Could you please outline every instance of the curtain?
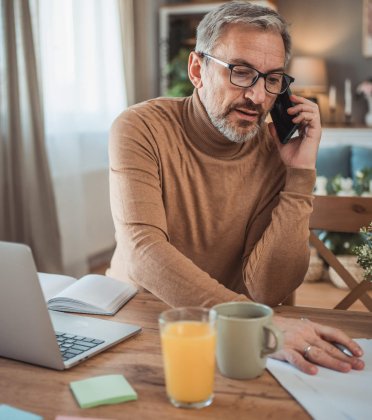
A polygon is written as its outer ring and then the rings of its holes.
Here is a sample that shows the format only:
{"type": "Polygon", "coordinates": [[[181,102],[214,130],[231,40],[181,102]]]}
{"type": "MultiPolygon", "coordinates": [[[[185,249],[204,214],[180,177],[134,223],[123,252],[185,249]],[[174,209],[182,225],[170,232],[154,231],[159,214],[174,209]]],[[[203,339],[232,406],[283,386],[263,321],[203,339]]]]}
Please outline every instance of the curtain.
{"type": "Polygon", "coordinates": [[[55,203],[46,150],[43,123],[43,117],[37,61],[31,10],[32,2],[27,0],[0,0],[0,201],[0,240],[25,243],[32,247],[38,271],[61,272],[61,257],[60,238],[55,203]]]}
{"type": "Polygon", "coordinates": [[[136,103],[135,80],[136,63],[135,60],[135,29],[134,0],[118,0],[122,46],[123,65],[125,72],[125,84],[128,106],[132,105],[136,103]]]}
{"type": "Polygon", "coordinates": [[[127,105],[119,17],[119,6],[117,0],[39,0],[40,47],[47,144],[56,196],[62,241],[64,272],[78,277],[88,271],[88,258],[94,250],[104,245],[97,232],[103,226],[107,226],[108,235],[114,245],[114,233],[109,205],[107,140],[109,129],[113,120],[127,105]],[[103,177],[104,181],[103,188],[92,180],[103,177]],[[89,198],[96,187],[96,195],[94,202],[89,198]]]}

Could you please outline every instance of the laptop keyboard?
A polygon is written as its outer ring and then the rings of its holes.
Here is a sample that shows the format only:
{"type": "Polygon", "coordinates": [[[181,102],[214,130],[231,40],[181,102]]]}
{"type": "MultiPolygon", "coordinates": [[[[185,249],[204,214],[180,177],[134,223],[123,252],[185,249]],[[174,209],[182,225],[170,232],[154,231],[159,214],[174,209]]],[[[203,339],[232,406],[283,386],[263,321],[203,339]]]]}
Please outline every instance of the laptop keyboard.
{"type": "Polygon", "coordinates": [[[88,337],[80,336],[56,331],[55,333],[60,350],[64,361],[66,361],[91,349],[99,345],[100,344],[104,343],[104,340],[100,340],[88,337]]]}

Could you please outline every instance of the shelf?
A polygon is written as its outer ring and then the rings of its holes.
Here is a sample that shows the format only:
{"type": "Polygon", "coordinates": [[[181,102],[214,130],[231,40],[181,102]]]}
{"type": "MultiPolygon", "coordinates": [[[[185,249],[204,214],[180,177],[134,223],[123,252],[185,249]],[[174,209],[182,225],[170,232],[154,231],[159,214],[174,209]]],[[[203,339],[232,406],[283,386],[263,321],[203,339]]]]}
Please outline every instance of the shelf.
{"type": "Polygon", "coordinates": [[[368,127],[363,125],[335,125],[331,126],[322,126],[322,135],[321,146],[346,145],[357,145],[364,146],[372,148],[372,127],[368,127]]]}
{"type": "Polygon", "coordinates": [[[363,124],[354,124],[356,123],[344,124],[340,123],[336,124],[324,123],[322,124],[322,128],[327,129],[350,129],[354,130],[355,129],[368,130],[372,130],[372,127],[369,127],[363,124]]]}

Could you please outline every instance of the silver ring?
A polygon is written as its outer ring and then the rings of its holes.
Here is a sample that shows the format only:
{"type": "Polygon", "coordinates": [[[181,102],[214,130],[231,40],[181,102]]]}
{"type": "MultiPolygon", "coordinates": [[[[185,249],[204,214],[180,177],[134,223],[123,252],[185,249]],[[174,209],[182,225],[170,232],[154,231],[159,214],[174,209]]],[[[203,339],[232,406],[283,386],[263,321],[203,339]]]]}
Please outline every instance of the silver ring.
{"type": "Polygon", "coordinates": [[[304,349],[303,353],[303,357],[306,359],[308,359],[309,354],[310,350],[312,347],[313,346],[309,345],[304,349]]]}

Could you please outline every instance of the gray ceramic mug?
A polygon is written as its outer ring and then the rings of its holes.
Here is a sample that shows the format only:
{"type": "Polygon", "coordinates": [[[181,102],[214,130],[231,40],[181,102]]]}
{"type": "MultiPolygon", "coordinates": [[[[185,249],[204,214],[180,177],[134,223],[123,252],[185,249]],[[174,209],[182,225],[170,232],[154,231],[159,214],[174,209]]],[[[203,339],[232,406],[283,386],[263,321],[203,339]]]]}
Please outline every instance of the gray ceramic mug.
{"type": "Polygon", "coordinates": [[[222,375],[235,379],[252,379],[261,375],[266,367],[266,361],[267,355],[276,352],[282,346],[282,334],[280,330],[271,323],[273,311],[270,307],[262,304],[250,302],[231,302],[219,304],[213,307],[217,313],[217,344],[216,351],[218,367],[222,375]]]}

